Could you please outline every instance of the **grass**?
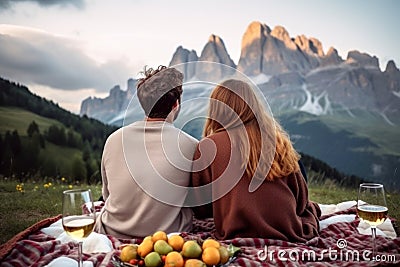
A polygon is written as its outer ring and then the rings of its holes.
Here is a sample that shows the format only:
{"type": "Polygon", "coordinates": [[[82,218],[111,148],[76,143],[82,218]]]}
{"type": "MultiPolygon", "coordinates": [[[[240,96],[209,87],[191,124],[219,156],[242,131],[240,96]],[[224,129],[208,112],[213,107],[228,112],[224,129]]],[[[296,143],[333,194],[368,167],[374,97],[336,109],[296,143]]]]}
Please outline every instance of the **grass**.
{"type": "MultiPolygon", "coordinates": [[[[5,243],[16,234],[22,231],[37,222],[46,218],[53,217],[62,213],[61,200],[62,191],[68,189],[72,186],[74,188],[91,188],[94,200],[97,200],[101,195],[101,185],[74,185],[65,179],[51,180],[21,184],[15,181],[1,179],[0,184],[0,244],[5,243]]],[[[328,179],[322,180],[318,174],[309,174],[309,195],[310,199],[318,203],[327,204],[336,204],[340,202],[357,199],[357,188],[343,188],[328,179]]],[[[400,193],[395,193],[387,192],[387,201],[390,217],[400,219],[400,209],[397,204],[400,203],[400,193]]]]}
{"type": "MultiPolygon", "coordinates": [[[[322,204],[336,204],[341,202],[355,200],[357,202],[358,188],[351,188],[339,186],[333,181],[325,178],[320,174],[312,172],[308,173],[309,199],[322,204]]],[[[386,190],[386,201],[389,212],[389,217],[393,218],[397,221],[400,220],[400,193],[386,190]]]]}
{"type": "Polygon", "coordinates": [[[101,185],[90,186],[84,185],[76,185],[60,179],[59,181],[51,180],[38,183],[32,182],[22,184],[15,181],[1,180],[0,185],[0,244],[3,244],[15,235],[37,222],[46,218],[53,217],[62,213],[62,192],[70,188],[85,188],[89,187],[92,191],[94,200],[97,200],[101,194],[101,185]],[[17,190],[17,185],[23,186],[21,190],[17,190]]]}
{"type": "Polygon", "coordinates": [[[62,126],[62,124],[56,120],[46,118],[36,114],[20,108],[12,107],[8,107],[0,106],[0,134],[4,135],[7,130],[12,131],[17,129],[19,136],[27,136],[27,130],[30,123],[34,121],[38,124],[41,134],[46,130],[52,125],[62,126]]]}

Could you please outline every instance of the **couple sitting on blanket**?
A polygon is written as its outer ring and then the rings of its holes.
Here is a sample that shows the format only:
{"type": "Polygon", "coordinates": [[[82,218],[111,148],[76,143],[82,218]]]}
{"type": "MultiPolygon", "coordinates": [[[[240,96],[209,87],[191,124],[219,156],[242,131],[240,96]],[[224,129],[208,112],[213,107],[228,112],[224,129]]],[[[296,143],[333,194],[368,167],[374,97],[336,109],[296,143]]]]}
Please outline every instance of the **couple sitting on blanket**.
{"type": "Polygon", "coordinates": [[[111,134],[107,140],[104,148],[101,167],[103,187],[102,192],[105,204],[96,222],[95,231],[121,238],[145,237],[160,229],[166,232],[191,232],[193,216],[199,219],[212,217],[215,224],[215,238],[228,239],[238,237],[252,237],[267,238],[298,242],[304,242],[318,235],[320,210],[317,204],[309,201],[307,185],[299,166],[299,155],[294,149],[287,134],[282,128],[268,113],[249,84],[241,80],[229,79],[216,86],[211,93],[207,117],[204,128],[204,137],[200,142],[172,125],[179,112],[181,102],[183,75],[177,69],[161,66],[157,69],[145,69],[144,73],[145,77],[139,80],[137,86],[137,96],[145,114],[145,119],[125,126],[111,134]]]}

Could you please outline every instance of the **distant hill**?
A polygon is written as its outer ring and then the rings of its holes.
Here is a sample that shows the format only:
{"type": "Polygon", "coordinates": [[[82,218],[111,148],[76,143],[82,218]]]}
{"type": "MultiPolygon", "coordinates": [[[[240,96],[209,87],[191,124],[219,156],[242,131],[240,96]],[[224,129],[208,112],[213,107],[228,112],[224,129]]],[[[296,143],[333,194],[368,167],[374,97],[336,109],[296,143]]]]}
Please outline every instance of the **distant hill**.
{"type": "Polygon", "coordinates": [[[22,180],[34,177],[65,177],[72,181],[96,182],[100,180],[99,166],[104,143],[109,134],[113,132],[117,127],[104,124],[97,120],[85,116],[81,117],[63,109],[53,102],[32,93],[25,86],[0,78],[0,174],[7,177],[15,176],[22,180]]]}

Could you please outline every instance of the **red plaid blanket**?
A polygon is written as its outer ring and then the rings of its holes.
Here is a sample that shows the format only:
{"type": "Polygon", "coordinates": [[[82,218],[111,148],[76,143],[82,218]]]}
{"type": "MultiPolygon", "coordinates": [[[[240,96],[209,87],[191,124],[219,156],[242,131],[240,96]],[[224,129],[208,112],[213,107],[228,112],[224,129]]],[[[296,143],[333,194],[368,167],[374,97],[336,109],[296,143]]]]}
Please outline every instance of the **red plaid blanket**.
{"type": "MultiPolygon", "coordinates": [[[[400,266],[400,237],[393,239],[385,238],[381,236],[377,236],[377,248],[379,255],[378,261],[371,261],[371,236],[359,234],[357,230],[358,220],[347,223],[335,223],[322,230],[319,237],[314,238],[305,243],[294,243],[271,239],[253,238],[237,238],[221,242],[225,244],[240,247],[241,252],[231,266],[400,266]]],[[[12,239],[12,245],[8,250],[6,243],[0,250],[0,266],[16,267],[21,266],[44,266],[48,264],[54,259],[61,256],[77,259],[77,245],[72,242],[62,244],[53,237],[45,234],[35,227],[31,227],[33,231],[28,231],[23,235],[19,235],[19,240],[12,239]]],[[[119,246],[125,243],[141,243],[140,239],[118,239],[112,236],[108,236],[113,246],[114,250],[108,253],[102,253],[84,254],[84,260],[93,262],[93,266],[113,267],[111,260],[113,255],[119,256],[119,246]]],[[[205,239],[213,236],[214,226],[212,219],[194,221],[194,230],[190,233],[183,233],[184,239],[205,239]]],[[[36,224],[43,228],[51,224],[50,220],[46,226],[43,221],[36,224]]],[[[354,215],[355,209],[349,209],[345,213],[354,215]]]]}

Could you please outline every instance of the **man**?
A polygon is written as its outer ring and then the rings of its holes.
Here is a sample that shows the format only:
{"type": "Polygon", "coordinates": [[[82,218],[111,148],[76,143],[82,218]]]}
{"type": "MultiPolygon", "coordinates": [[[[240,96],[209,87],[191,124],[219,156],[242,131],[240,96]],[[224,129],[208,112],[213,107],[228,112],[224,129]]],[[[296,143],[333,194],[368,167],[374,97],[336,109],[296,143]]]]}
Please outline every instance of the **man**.
{"type": "Polygon", "coordinates": [[[145,114],[145,119],[120,128],[108,137],[103,152],[101,168],[103,181],[102,194],[105,200],[105,204],[96,222],[95,231],[105,234],[109,234],[119,238],[127,238],[144,237],[160,230],[167,232],[191,231],[192,227],[192,210],[183,206],[187,193],[186,189],[189,185],[192,158],[198,141],[173,126],[173,122],[179,113],[182,89],[183,74],[174,68],[161,66],[157,69],[145,69],[144,73],[145,77],[139,80],[137,86],[137,96],[145,114]]]}

